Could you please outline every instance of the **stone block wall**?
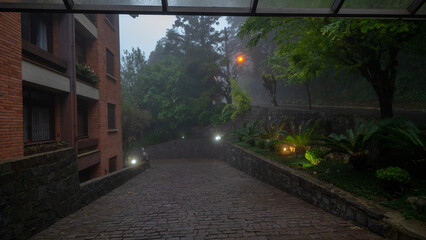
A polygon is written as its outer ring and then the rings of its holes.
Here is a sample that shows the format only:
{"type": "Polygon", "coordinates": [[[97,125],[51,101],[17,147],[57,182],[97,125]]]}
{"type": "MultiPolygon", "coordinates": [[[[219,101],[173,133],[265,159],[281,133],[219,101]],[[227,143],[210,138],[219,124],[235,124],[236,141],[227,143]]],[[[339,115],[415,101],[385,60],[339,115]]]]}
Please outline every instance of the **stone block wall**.
{"type": "Polygon", "coordinates": [[[35,155],[17,160],[5,162],[0,164],[0,239],[26,239],[39,230],[45,228],[53,223],[58,219],[67,215],[79,208],[78,199],[79,183],[75,149],[69,148],[48,153],[35,155]]]}
{"type": "Polygon", "coordinates": [[[150,146],[145,148],[146,153],[147,151],[149,159],[167,159],[190,158],[216,158],[218,155],[220,144],[221,143],[215,142],[211,139],[183,139],[179,140],[174,140],[167,142],[155,145],[150,146]]]}
{"type": "Polygon", "coordinates": [[[31,156],[16,160],[3,162],[0,163],[0,239],[26,239],[54,223],[58,219],[66,216],[112,190],[146,169],[150,164],[146,162],[130,168],[126,168],[105,176],[91,180],[80,185],[75,150],[72,148],[65,149],[31,156]]]}
{"type": "Polygon", "coordinates": [[[387,224],[383,221],[385,214],[385,210],[360,199],[354,197],[350,194],[343,191],[329,184],[325,183],[306,174],[286,166],[281,165],[273,161],[229,143],[224,143],[220,153],[219,159],[223,160],[235,168],[247,174],[306,201],[311,204],[340,217],[366,227],[371,231],[379,235],[384,236],[389,232],[387,224]]]}
{"type": "Polygon", "coordinates": [[[149,167],[149,162],[144,162],[142,163],[130,168],[125,168],[102,177],[90,180],[81,184],[80,189],[80,205],[84,206],[88,204],[123,184],[149,167]]]}
{"type": "Polygon", "coordinates": [[[259,120],[269,124],[287,119],[296,123],[297,125],[312,119],[321,119],[321,127],[325,132],[327,134],[334,132],[335,133],[343,133],[348,129],[352,128],[359,122],[367,119],[371,119],[371,116],[356,114],[349,114],[333,112],[327,112],[284,108],[257,106],[252,106],[251,110],[233,121],[230,121],[224,125],[214,128],[216,132],[229,132],[238,127],[244,122],[253,122],[259,120]]]}

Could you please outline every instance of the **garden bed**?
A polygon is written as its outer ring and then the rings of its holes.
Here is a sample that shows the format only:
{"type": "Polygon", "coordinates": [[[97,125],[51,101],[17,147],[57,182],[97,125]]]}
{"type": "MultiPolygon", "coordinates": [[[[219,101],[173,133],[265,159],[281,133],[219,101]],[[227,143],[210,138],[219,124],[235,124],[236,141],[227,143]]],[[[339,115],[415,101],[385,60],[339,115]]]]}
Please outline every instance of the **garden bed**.
{"type": "Polygon", "coordinates": [[[422,196],[426,196],[426,179],[413,176],[409,189],[404,195],[399,198],[392,198],[387,192],[383,190],[375,175],[375,170],[369,170],[361,172],[355,171],[351,165],[341,160],[324,160],[318,165],[313,165],[304,158],[296,158],[294,154],[283,156],[271,151],[247,144],[248,143],[240,142],[235,144],[267,158],[290,167],[299,169],[314,177],[329,183],[346,191],[369,200],[373,202],[399,211],[408,219],[413,218],[426,221],[425,205],[421,209],[412,202],[422,196]],[[418,208],[417,212],[414,208],[418,208]]]}

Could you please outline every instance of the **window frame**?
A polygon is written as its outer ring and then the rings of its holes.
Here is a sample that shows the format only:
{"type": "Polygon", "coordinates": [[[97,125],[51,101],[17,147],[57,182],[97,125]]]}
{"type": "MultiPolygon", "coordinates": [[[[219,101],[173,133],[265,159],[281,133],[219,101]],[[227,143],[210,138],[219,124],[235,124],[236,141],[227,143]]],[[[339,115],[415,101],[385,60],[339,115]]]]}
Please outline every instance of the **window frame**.
{"type": "Polygon", "coordinates": [[[115,69],[114,64],[115,66],[115,59],[114,61],[115,56],[107,47],[106,49],[106,55],[105,59],[106,63],[106,70],[107,74],[112,75],[110,76],[115,76],[115,69]]]}
{"type": "Polygon", "coordinates": [[[109,173],[111,173],[117,171],[117,156],[116,156],[109,158],[109,173]]]}
{"type": "Polygon", "coordinates": [[[23,12],[21,15],[21,35],[22,39],[41,49],[50,53],[53,53],[53,15],[45,13],[33,13],[23,12]],[[47,37],[47,50],[43,49],[44,48],[39,47],[35,41],[35,27],[37,23],[41,21],[40,18],[46,23],[47,33],[46,31],[47,37]]]}
{"type": "Polygon", "coordinates": [[[88,115],[88,105],[87,101],[81,99],[77,99],[77,137],[80,138],[85,138],[89,136],[89,132],[88,115]],[[84,118],[83,121],[83,126],[80,125],[80,117],[84,118]],[[82,128],[82,130],[83,134],[80,134],[81,126],[82,128]]]}
{"type": "Polygon", "coordinates": [[[55,125],[55,95],[45,91],[26,87],[23,87],[23,105],[24,111],[23,116],[24,144],[28,144],[35,143],[51,141],[55,140],[55,130],[56,132],[55,125]],[[36,106],[47,107],[49,110],[49,135],[48,139],[34,140],[33,133],[33,108],[36,106]],[[51,98],[51,101],[45,101],[33,98],[31,93],[35,94],[33,93],[38,92],[39,94],[48,95],[49,98],[51,98]],[[28,122],[28,129],[25,128],[26,117],[28,122]],[[27,117],[25,114],[25,108],[27,108],[27,117]],[[27,134],[24,133],[27,132],[27,134]],[[25,138],[28,137],[28,139],[25,138]]]}
{"type": "Polygon", "coordinates": [[[116,130],[116,113],[115,115],[116,105],[114,104],[109,103],[107,104],[107,108],[108,126],[108,130],[116,130]]]}

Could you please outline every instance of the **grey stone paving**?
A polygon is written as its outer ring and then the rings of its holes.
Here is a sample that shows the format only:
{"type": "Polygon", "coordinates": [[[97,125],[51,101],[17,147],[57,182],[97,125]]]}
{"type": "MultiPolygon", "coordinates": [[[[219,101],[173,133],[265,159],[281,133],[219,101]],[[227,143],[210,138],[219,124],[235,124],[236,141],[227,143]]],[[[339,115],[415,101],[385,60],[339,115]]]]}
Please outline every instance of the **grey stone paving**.
{"type": "Polygon", "coordinates": [[[59,221],[47,229],[34,236],[32,239],[195,239],[381,239],[380,237],[326,212],[275,188],[246,175],[223,162],[212,159],[181,159],[179,160],[154,160],[150,168],[130,181],[75,213],[59,221]]]}

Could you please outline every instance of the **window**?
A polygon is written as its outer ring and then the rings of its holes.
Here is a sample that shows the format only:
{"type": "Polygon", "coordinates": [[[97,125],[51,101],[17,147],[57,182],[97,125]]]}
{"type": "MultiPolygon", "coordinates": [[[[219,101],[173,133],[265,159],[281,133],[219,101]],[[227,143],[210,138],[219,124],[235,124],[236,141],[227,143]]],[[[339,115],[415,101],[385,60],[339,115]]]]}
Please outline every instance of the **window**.
{"type": "Polygon", "coordinates": [[[109,104],[108,102],[108,129],[116,129],[115,118],[115,105],[113,104],[109,104]]]}
{"type": "Polygon", "coordinates": [[[88,136],[88,119],[87,102],[83,100],[79,99],[77,101],[77,125],[78,137],[84,137],[88,136]]]}
{"type": "Polygon", "coordinates": [[[105,14],[105,16],[107,20],[107,22],[108,20],[110,24],[114,26],[114,15],[112,14],[105,14]]]}
{"type": "Polygon", "coordinates": [[[114,54],[112,53],[107,49],[106,50],[106,59],[107,69],[107,73],[113,76],[114,76],[114,54]]]}
{"type": "Polygon", "coordinates": [[[75,50],[76,58],[77,62],[81,64],[82,63],[86,64],[87,63],[86,56],[86,42],[85,38],[80,35],[81,34],[76,33],[75,36],[75,50]]]}
{"type": "Polygon", "coordinates": [[[28,41],[42,49],[49,52],[52,52],[53,46],[52,48],[53,43],[52,30],[52,14],[22,13],[21,21],[22,27],[22,38],[28,41]]]}
{"type": "Polygon", "coordinates": [[[26,88],[24,87],[23,91],[24,113],[24,142],[27,143],[45,141],[54,139],[54,97],[53,95],[43,91],[26,88]]]}
{"type": "Polygon", "coordinates": [[[116,171],[116,163],[117,157],[115,156],[109,159],[109,173],[111,173],[115,171],[116,171]]]}

